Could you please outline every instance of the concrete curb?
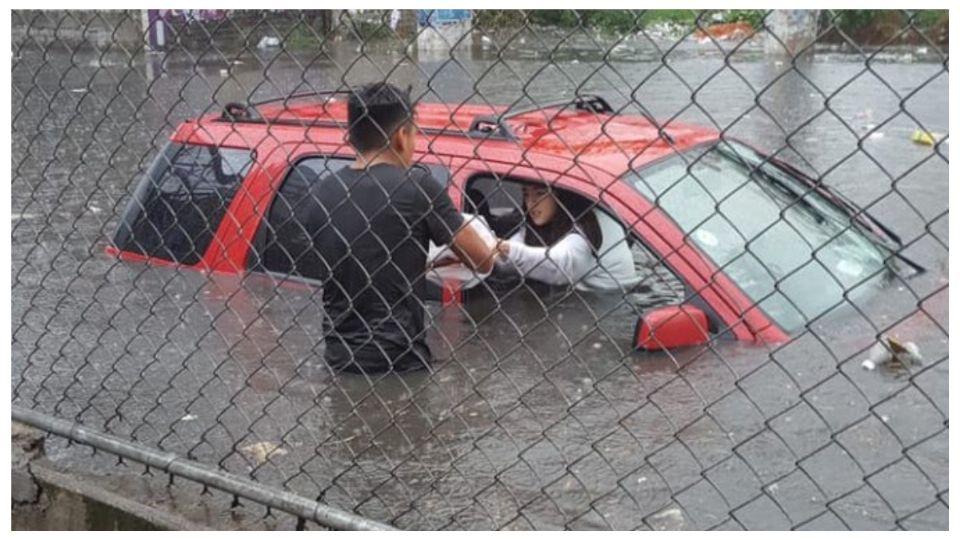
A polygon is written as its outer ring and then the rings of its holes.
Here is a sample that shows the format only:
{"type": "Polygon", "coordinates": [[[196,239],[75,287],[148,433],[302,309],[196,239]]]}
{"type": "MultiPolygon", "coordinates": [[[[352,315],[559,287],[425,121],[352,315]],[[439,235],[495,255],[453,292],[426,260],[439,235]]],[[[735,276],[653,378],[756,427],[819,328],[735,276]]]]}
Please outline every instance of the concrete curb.
{"type": "Polygon", "coordinates": [[[54,530],[211,530],[207,527],[173,514],[141,503],[70,475],[57,471],[42,460],[32,462],[30,469],[40,488],[41,500],[37,506],[42,505],[46,508],[34,508],[32,512],[41,514],[38,525],[54,530]]]}
{"type": "Polygon", "coordinates": [[[175,513],[141,503],[126,495],[106,489],[89,478],[59,471],[45,456],[45,433],[13,421],[11,432],[12,456],[11,468],[12,530],[211,530],[207,526],[199,524],[175,513]]]}

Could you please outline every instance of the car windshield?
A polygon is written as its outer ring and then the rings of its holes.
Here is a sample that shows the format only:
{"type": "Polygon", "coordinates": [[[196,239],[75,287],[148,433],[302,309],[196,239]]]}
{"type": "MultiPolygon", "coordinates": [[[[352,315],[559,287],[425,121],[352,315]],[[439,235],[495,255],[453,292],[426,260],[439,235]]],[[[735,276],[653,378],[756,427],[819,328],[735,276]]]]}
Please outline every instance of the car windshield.
{"type": "Polygon", "coordinates": [[[632,185],[669,215],[699,248],[704,252],[755,302],[786,331],[793,332],[843,301],[845,292],[866,290],[861,285],[875,282],[887,273],[885,263],[891,252],[864,234],[840,208],[783,169],[765,161],[762,155],[741,144],[724,141],[676,155],[625,177],[632,185]]]}

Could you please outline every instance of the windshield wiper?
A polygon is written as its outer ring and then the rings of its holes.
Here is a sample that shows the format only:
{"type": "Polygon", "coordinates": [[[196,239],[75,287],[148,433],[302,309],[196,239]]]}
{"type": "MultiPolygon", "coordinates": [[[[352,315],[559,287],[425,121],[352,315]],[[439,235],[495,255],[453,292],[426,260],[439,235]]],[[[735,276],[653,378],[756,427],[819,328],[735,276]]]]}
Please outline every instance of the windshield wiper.
{"type": "MultiPolygon", "coordinates": [[[[901,237],[888,227],[878,220],[868,211],[857,207],[853,201],[843,194],[817,182],[789,163],[785,162],[776,162],[775,166],[782,169],[796,177],[804,181],[804,183],[813,188],[818,187],[822,188],[842,206],[852,218],[858,219],[857,214],[863,216],[867,219],[898,245],[902,245],[902,241],[901,237]]],[[[877,236],[875,232],[871,231],[867,229],[873,236],[877,236]]]]}
{"type": "MultiPolygon", "coordinates": [[[[835,206],[849,218],[850,223],[858,231],[867,236],[880,246],[889,251],[890,254],[904,262],[919,274],[924,273],[927,269],[900,253],[899,249],[903,245],[899,237],[865,211],[858,208],[850,201],[836,192],[827,191],[841,203],[835,206]],[[869,220],[886,234],[890,238],[885,238],[869,227],[858,218],[858,214],[867,216],[869,220]],[[890,244],[892,239],[895,244],[890,244]]],[[[826,219],[823,213],[818,211],[810,202],[804,199],[806,194],[800,195],[794,187],[766,169],[765,166],[774,162],[767,160],[753,166],[737,154],[718,147],[719,151],[727,157],[736,161],[751,170],[759,173],[765,179],[780,188],[792,194],[807,211],[826,219]]],[[[807,182],[802,183],[809,187],[811,192],[816,192],[815,186],[807,182]]],[[[819,219],[817,223],[823,223],[819,219]]]]}

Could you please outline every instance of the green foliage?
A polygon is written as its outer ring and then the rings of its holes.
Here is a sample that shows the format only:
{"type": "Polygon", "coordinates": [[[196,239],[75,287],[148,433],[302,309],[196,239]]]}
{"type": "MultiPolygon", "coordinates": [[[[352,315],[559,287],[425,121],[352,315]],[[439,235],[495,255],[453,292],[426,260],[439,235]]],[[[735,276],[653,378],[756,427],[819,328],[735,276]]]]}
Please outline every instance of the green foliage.
{"type": "Polygon", "coordinates": [[[571,10],[533,10],[527,12],[527,16],[530,22],[536,24],[569,28],[576,26],[583,23],[582,15],[578,17],[578,12],[571,10]]]}
{"type": "Polygon", "coordinates": [[[948,10],[922,10],[912,12],[913,19],[912,20],[914,25],[922,29],[930,28],[936,25],[941,24],[948,25],[949,14],[948,10]]]}
{"type": "MultiPolygon", "coordinates": [[[[484,28],[507,27],[517,27],[527,22],[538,25],[572,28],[579,26],[606,33],[628,33],[657,24],[668,23],[691,27],[699,21],[699,26],[708,26],[714,22],[748,22],[755,28],[763,27],[765,17],[769,14],[769,10],[741,10],[703,11],[679,10],[533,10],[524,12],[517,10],[476,10],[475,15],[478,24],[484,28]]],[[[892,19],[901,19],[906,22],[908,14],[886,10],[826,10],[821,14],[823,23],[833,24],[845,32],[851,32],[879,25],[892,19]]],[[[926,10],[913,12],[914,25],[922,29],[945,24],[949,16],[947,10],[926,10]]]]}
{"type": "Polygon", "coordinates": [[[586,12],[587,16],[588,25],[598,29],[606,33],[614,33],[619,34],[635,32],[640,29],[639,13],[627,10],[596,10],[586,12]]]}
{"type": "Polygon", "coordinates": [[[761,28],[763,25],[763,21],[765,16],[768,12],[764,10],[730,10],[724,14],[724,22],[735,22],[744,21],[749,23],[755,28],[761,28]]]}
{"type": "Polygon", "coordinates": [[[928,32],[938,28],[946,30],[949,22],[949,15],[947,10],[902,11],[898,10],[832,10],[821,13],[821,28],[830,25],[855,38],[865,39],[876,42],[882,42],[886,37],[902,33],[903,29],[910,23],[921,32],[928,32]]]}
{"type": "MultiPolygon", "coordinates": [[[[713,21],[712,12],[702,12],[695,10],[533,10],[524,12],[512,10],[478,10],[475,14],[478,25],[484,28],[505,27],[515,27],[523,24],[525,20],[532,24],[565,28],[572,28],[580,26],[604,33],[621,34],[635,32],[643,28],[664,23],[692,27],[700,16],[700,25],[708,25],[713,21]]],[[[758,28],[766,12],[759,10],[732,10],[720,12],[722,22],[747,21],[758,28]]]]}
{"type": "Polygon", "coordinates": [[[830,16],[833,24],[843,31],[848,32],[869,26],[879,19],[883,15],[883,10],[833,10],[830,16]]]}
{"type": "Polygon", "coordinates": [[[474,10],[474,24],[481,28],[489,30],[506,27],[507,28],[520,27],[524,22],[524,12],[517,10],[474,10]]]}
{"type": "Polygon", "coordinates": [[[642,20],[645,25],[668,22],[671,23],[688,25],[694,23],[699,13],[694,10],[645,10],[642,14],[642,20]]]}
{"type": "Polygon", "coordinates": [[[360,41],[374,41],[384,39],[390,36],[392,32],[388,25],[382,21],[358,20],[354,18],[351,22],[351,34],[356,36],[360,41]]]}
{"type": "Polygon", "coordinates": [[[605,32],[611,32],[624,33],[638,30],[638,13],[628,10],[535,10],[527,12],[529,21],[535,24],[568,28],[579,26],[596,29],[605,32]]]}
{"type": "Polygon", "coordinates": [[[284,46],[291,48],[298,49],[315,48],[319,46],[323,40],[322,32],[310,29],[305,23],[299,23],[284,37],[284,46]]]}

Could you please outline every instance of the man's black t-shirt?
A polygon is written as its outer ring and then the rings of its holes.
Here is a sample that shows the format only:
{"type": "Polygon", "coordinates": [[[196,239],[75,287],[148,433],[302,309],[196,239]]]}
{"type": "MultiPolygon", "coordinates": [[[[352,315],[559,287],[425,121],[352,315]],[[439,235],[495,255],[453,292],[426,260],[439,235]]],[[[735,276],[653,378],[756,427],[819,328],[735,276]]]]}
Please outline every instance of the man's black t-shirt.
{"type": "Polygon", "coordinates": [[[388,164],[378,164],[363,170],[348,168],[326,175],[313,182],[304,198],[293,209],[296,221],[303,225],[302,233],[312,237],[313,248],[296,261],[297,273],[322,280],[324,307],[328,317],[325,327],[326,361],[336,370],[372,372],[416,370],[430,363],[431,355],[425,340],[424,308],[426,255],[429,239],[438,245],[448,244],[463,221],[444,189],[425,168],[415,167],[407,170],[388,164]]]}

